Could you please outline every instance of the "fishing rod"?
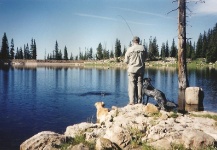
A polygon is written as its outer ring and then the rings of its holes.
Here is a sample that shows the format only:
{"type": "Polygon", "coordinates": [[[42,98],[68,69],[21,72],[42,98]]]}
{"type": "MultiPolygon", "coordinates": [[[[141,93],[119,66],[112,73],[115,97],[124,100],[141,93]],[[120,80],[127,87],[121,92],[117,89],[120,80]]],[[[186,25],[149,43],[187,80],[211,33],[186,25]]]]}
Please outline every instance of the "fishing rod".
{"type": "Polygon", "coordinates": [[[128,27],[128,28],[130,31],[133,37],[134,37],[133,33],[129,25],[123,16],[119,15],[117,16],[119,16],[124,20],[128,27]]]}

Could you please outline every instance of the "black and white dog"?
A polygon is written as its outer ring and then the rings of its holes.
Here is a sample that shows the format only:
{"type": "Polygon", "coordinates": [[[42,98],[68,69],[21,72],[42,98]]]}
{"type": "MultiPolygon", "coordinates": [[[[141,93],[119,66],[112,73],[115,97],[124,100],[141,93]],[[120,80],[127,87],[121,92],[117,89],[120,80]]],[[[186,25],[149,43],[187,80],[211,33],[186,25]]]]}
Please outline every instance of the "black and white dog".
{"type": "Polygon", "coordinates": [[[145,106],[148,103],[149,97],[153,97],[157,102],[159,106],[162,110],[167,110],[169,108],[174,108],[178,106],[173,102],[167,100],[165,94],[161,91],[153,87],[151,83],[151,79],[149,78],[144,78],[143,81],[143,90],[142,88],[143,99],[144,101],[144,97],[147,96],[147,101],[146,99],[145,106]]]}

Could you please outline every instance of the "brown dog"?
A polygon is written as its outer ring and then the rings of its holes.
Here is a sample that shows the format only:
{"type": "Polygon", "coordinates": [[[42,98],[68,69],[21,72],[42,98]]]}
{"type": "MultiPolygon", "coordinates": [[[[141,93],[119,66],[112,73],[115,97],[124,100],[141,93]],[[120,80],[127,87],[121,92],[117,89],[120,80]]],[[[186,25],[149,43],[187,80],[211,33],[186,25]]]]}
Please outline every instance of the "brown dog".
{"type": "Polygon", "coordinates": [[[101,123],[105,121],[106,117],[107,113],[108,115],[109,109],[108,108],[104,108],[105,105],[104,102],[97,102],[96,101],[95,106],[97,110],[97,114],[96,115],[97,119],[97,123],[101,123]]]}

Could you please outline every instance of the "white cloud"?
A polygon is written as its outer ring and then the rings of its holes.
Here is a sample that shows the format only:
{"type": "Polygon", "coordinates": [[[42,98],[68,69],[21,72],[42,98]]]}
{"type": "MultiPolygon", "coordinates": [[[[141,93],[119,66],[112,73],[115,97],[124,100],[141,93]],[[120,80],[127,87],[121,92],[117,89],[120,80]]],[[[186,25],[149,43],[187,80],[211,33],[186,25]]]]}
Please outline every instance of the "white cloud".
{"type": "Polygon", "coordinates": [[[205,0],[205,3],[199,3],[199,1],[196,5],[195,3],[194,13],[199,14],[204,14],[204,15],[208,14],[212,14],[217,15],[217,0],[205,0]]]}
{"type": "Polygon", "coordinates": [[[107,20],[117,21],[118,20],[113,18],[101,16],[86,14],[80,13],[75,13],[75,15],[85,17],[95,18],[107,20]]]}
{"type": "MultiPolygon", "coordinates": [[[[123,21],[121,19],[117,18],[118,19],[109,17],[101,16],[93,15],[89,14],[79,13],[75,13],[75,15],[83,17],[87,17],[101,19],[105,20],[118,21],[123,21]]],[[[152,25],[154,24],[149,24],[141,22],[137,22],[129,20],[125,20],[125,19],[123,20],[129,23],[141,25],[152,25]]],[[[120,16],[121,17],[123,18],[124,17],[120,16]]],[[[118,14],[117,17],[119,16],[118,14]]]]}
{"type": "Polygon", "coordinates": [[[135,10],[126,8],[116,7],[112,7],[114,8],[122,10],[136,13],[150,15],[150,16],[154,16],[164,18],[170,19],[174,19],[175,18],[168,17],[166,14],[164,15],[159,14],[155,13],[148,12],[135,10]]]}

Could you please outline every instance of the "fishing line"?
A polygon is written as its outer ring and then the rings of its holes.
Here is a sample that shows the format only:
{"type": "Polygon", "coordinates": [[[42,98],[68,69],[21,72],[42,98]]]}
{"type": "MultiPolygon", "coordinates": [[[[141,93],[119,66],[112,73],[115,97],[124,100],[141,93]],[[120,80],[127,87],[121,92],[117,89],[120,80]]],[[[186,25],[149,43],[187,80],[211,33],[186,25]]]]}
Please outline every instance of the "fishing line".
{"type": "Polygon", "coordinates": [[[117,16],[119,16],[124,20],[128,27],[128,28],[130,31],[133,37],[134,37],[133,33],[129,25],[123,16],[119,15],[117,16]]]}

